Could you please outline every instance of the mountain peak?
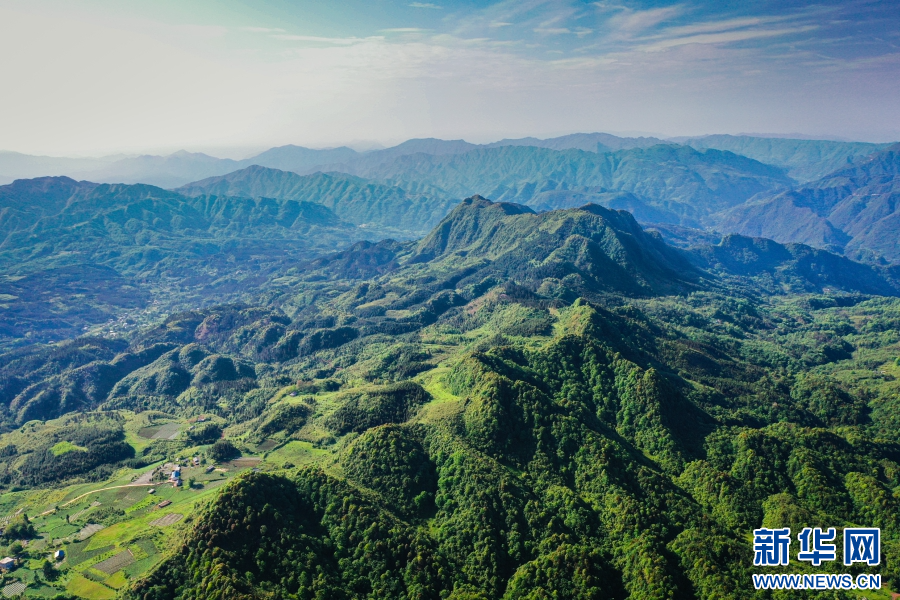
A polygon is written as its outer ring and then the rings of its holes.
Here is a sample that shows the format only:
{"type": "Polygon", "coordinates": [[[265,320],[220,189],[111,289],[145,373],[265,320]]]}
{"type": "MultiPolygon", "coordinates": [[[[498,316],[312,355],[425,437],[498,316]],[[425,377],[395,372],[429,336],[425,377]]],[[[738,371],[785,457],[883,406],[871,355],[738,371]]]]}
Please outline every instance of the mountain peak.
{"type": "Polygon", "coordinates": [[[578,208],[537,213],[522,205],[490,201],[477,194],[461,202],[414,250],[410,263],[441,261],[477,270],[478,276],[513,277],[517,283],[537,288],[545,282],[571,279],[580,292],[589,294],[612,290],[639,295],[683,288],[699,274],[678,252],[642,229],[630,213],[591,204],[578,208]]]}
{"type": "Polygon", "coordinates": [[[494,202],[478,194],[475,194],[461,202],[453,212],[462,211],[470,208],[481,209],[497,210],[506,215],[530,213],[536,212],[524,205],[516,203],[506,202],[494,202]]]}

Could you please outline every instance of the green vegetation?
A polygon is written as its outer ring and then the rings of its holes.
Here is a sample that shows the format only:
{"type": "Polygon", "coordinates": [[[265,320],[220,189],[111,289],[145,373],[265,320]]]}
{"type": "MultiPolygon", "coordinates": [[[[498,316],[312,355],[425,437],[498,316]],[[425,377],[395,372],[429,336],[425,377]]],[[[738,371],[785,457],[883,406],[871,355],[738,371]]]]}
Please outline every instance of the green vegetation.
{"type": "Polygon", "coordinates": [[[9,540],[26,540],[35,537],[36,533],[34,526],[29,519],[24,513],[15,517],[9,522],[4,531],[3,537],[9,540]]]}
{"type": "Polygon", "coordinates": [[[21,180],[0,188],[0,207],[5,216],[0,229],[5,241],[0,251],[0,293],[17,298],[4,308],[3,346],[20,345],[27,336],[29,342],[57,340],[74,337],[90,326],[105,323],[105,333],[127,330],[159,318],[161,309],[168,312],[186,302],[195,307],[197,298],[182,286],[186,282],[204,287],[203,295],[225,300],[249,295],[241,288],[314,254],[364,236],[321,204],[306,201],[234,198],[207,196],[191,198],[148,185],[102,185],[63,178],[21,180]],[[232,269],[235,263],[243,264],[243,269],[232,269]],[[150,303],[152,294],[161,306],[150,303]]]}
{"type": "MultiPolygon", "coordinates": [[[[44,591],[93,598],[122,596],[142,600],[204,598],[779,598],[753,590],[750,530],[760,526],[881,526],[885,587],[900,587],[900,301],[893,271],[806,248],[731,236],[715,246],[682,252],[643,230],[629,214],[596,206],[544,213],[474,197],[463,202],[420,242],[364,244],[296,266],[260,304],[234,303],[178,312],[120,342],[93,337],[14,350],[3,360],[0,447],[0,516],[22,526],[7,542],[25,562],[14,577],[41,578],[44,591]],[[44,561],[58,547],[67,557],[45,572],[44,561]],[[187,486],[168,482],[176,464],[187,486]]],[[[835,563],[829,571],[860,572],[835,563]]]]}
{"type": "Polygon", "coordinates": [[[69,452],[77,451],[82,452],[89,452],[88,448],[76,445],[68,441],[61,441],[50,448],[50,451],[56,456],[60,456],[69,452]]]}
{"type": "Polygon", "coordinates": [[[207,450],[210,459],[216,462],[226,462],[240,455],[240,451],[229,440],[218,440],[207,450]]]}
{"type": "Polygon", "coordinates": [[[481,189],[497,200],[522,203],[538,211],[572,208],[592,203],[632,213],[642,223],[654,225],[670,242],[685,245],[717,242],[722,236],[708,229],[807,243],[873,263],[898,260],[893,238],[895,215],[891,187],[897,176],[894,148],[871,144],[717,136],[687,140],[681,145],[652,138],[619,138],[605,134],[578,134],[549,140],[521,139],[480,146],[460,141],[411,140],[392,149],[360,154],[346,148],[316,150],[294,147],[274,148],[252,159],[236,161],[189,154],[124,159],[100,174],[104,181],[133,181],[142,171],[147,177],[134,184],[100,184],[57,177],[18,180],[0,189],[2,243],[0,247],[0,349],[69,339],[88,331],[101,336],[129,336],[176,311],[229,302],[267,303],[323,255],[361,240],[376,247],[366,257],[356,254],[359,269],[372,269],[372,254],[396,253],[403,241],[429,232],[463,197],[481,189]],[[809,183],[800,189],[789,191],[797,182],[788,175],[809,183]],[[145,183],[183,186],[167,191],[145,183]],[[866,156],[881,149],[873,163],[866,156]]]}

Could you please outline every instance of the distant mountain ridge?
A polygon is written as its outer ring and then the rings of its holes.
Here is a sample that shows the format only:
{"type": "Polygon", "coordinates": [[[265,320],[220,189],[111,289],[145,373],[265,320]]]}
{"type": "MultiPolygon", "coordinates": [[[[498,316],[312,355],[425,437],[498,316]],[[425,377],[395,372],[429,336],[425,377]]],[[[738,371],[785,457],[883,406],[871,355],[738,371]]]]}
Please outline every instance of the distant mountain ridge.
{"type": "Polygon", "coordinates": [[[577,204],[584,204],[594,194],[605,194],[611,191],[632,193],[644,203],[668,214],[676,223],[694,226],[701,226],[712,213],[739,204],[759,193],[790,187],[791,182],[781,170],[732,153],[715,150],[698,151],[687,147],[671,145],[657,145],[602,154],[577,150],[563,150],[516,146],[481,148],[464,153],[439,156],[420,153],[408,155],[386,162],[355,163],[346,169],[357,175],[390,183],[412,191],[424,186],[445,190],[449,196],[464,197],[483,191],[495,200],[555,208],[565,208],[573,206],[549,200],[561,192],[578,192],[577,204]]]}
{"type": "Polygon", "coordinates": [[[118,156],[114,156],[99,158],[78,158],[43,156],[37,156],[14,152],[0,150],[0,185],[4,185],[18,179],[26,179],[46,176],[67,175],[75,175],[80,172],[102,169],[122,158],[118,156]]]}
{"type": "Polygon", "coordinates": [[[791,181],[779,169],[727,152],[712,150],[699,151],[683,146],[659,145],[601,154],[579,150],[560,150],[523,146],[478,147],[473,151],[454,143],[447,145],[445,154],[412,153],[386,159],[375,153],[363,160],[333,167],[342,171],[304,176],[255,166],[226,175],[188,184],[177,190],[188,195],[203,193],[293,199],[317,198],[347,220],[357,224],[374,223],[424,233],[445,215],[455,200],[484,190],[496,200],[520,203],[542,211],[580,206],[591,202],[614,208],[631,209],[642,222],[661,222],[698,227],[708,223],[708,216],[760,194],[790,187],[791,181]]]}
{"type": "Polygon", "coordinates": [[[439,156],[464,153],[482,148],[518,146],[565,150],[575,149],[599,153],[649,147],[662,143],[688,145],[698,149],[710,148],[730,151],[785,169],[791,177],[803,182],[818,178],[846,164],[885,147],[885,145],[836,141],[720,135],[664,139],[652,137],[621,137],[604,133],[578,133],[545,139],[530,137],[504,140],[480,145],[459,140],[413,139],[383,150],[360,152],[347,147],[313,149],[292,145],[275,147],[243,160],[222,159],[199,153],[181,151],[165,156],[151,156],[80,158],[33,156],[12,152],[0,152],[0,184],[20,178],[63,175],[75,178],[110,183],[146,183],[164,187],[177,187],[193,181],[256,165],[307,174],[320,170],[337,170],[347,172],[351,168],[365,168],[411,154],[424,153],[439,156]]]}
{"type": "Polygon", "coordinates": [[[782,242],[800,242],[819,247],[830,248],[862,258],[882,258],[895,263],[900,260],[900,144],[897,144],[845,169],[840,170],[797,189],[781,193],[736,207],[724,213],[717,225],[719,229],[753,236],[770,238],[782,242]]]}
{"type": "Polygon", "coordinates": [[[600,153],[635,148],[647,148],[659,144],[668,143],[665,139],[653,137],[621,137],[605,133],[576,133],[548,139],[541,139],[530,137],[515,139],[506,139],[484,145],[484,147],[523,146],[540,147],[557,150],[575,149],[600,153]]]}
{"type": "Polygon", "coordinates": [[[447,213],[455,202],[438,189],[430,196],[408,192],[396,186],[385,185],[342,173],[318,173],[302,176],[292,172],[268,168],[254,165],[227,175],[209,178],[180,187],[175,191],[190,196],[209,194],[255,198],[265,197],[286,200],[307,200],[326,206],[341,218],[356,225],[376,225],[393,230],[403,237],[419,235],[428,230],[447,213]]]}
{"type": "Polygon", "coordinates": [[[690,250],[688,254],[695,265],[718,274],[752,279],[759,289],[766,289],[771,293],[778,293],[789,287],[795,293],[841,290],[867,294],[891,296],[900,295],[900,267],[886,268],[855,262],[843,256],[798,243],[782,244],[763,238],[752,238],[729,233],[717,244],[699,246],[690,250]]]}
{"type": "Polygon", "coordinates": [[[784,168],[789,176],[802,183],[813,181],[886,148],[890,144],[880,144],[857,142],[842,142],[827,140],[820,140],[722,135],[708,135],[708,136],[688,138],[676,138],[670,141],[701,149],[711,148],[728,151],[755,159],[764,163],[784,168]]]}
{"type": "Polygon", "coordinates": [[[282,170],[299,172],[309,169],[313,169],[323,164],[334,162],[344,162],[359,156],[358,152],[345,146],[329,149],[311,149],[294,145],[287,145],[269,149],[251,158],[239,162],[242,167],[257,165],[282,170]]]}

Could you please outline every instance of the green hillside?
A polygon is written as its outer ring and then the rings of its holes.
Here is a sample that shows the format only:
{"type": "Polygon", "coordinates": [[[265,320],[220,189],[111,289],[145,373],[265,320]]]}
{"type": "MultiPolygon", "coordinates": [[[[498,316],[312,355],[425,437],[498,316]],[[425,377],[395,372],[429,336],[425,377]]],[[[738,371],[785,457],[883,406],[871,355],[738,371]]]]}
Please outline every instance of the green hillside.
{"type": "MultiPolygon", "coordinates": [[[[629,213],[595,206],[539,213],[524,206],[472,197],[463,202],[419,242],[367,242],[295,263],[260,302],[218,305],[179,312],[122,340],[87,338],[14,350],[0,360],[0,511],[16,528],[2,543],[23,562],[6,580],[24,583],[27,596],[162,598],[773,598],[752,588],[751,529],[764,526],[879,526],[883,537],[880,572],[888,589],[900,586],[900,439],[897,426],[900,369],[900,292],[894,270],[859,264],[814,248],[735,236],[687,252],[642,229],[629,213]],[[67,558],[45,573],[42,561],[55,548],[65,549],[67,558]],[[183,487],[163,483],[173,463],[183,464],[183,487]]],[[[824,572],[794,561],[784,572],[824,572]]],[[[832,562],[827,571],[860,572],[832,562]]]]}

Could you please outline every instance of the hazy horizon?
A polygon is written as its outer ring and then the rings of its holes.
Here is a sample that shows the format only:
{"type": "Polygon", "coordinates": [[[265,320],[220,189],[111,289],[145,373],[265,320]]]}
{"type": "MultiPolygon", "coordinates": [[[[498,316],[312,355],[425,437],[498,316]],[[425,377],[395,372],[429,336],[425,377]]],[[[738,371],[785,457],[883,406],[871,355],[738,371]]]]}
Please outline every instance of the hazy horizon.
{"type": "MultiPolygon", "coordinates": [[[[414,139],[429,139],[422,137],[415,137],[386,143],[374,140],[354,140],[330,145],[308,146],[297,143],[290,143],[274,145],[259,145],[248,147],[149,148],[142,150],[87,154],[72,153],[64,155],[40,154],[31,154],[8,148],[0,148],[0,154],[11,153],[40,158],[64,158],[114,160],[144,156],[169,156],[182,152],[201,154],[220,159],[247,160],[269,149],[286,146],[299,146],[314,150],[328,150],[343,147],[348,147],[360,153],[388,149],[414,139]]],[[[469,139],[431,138],[446,141],[462,141],[474,144],[489,144],[508,139],[518,139],[533,138],[544,140],[576,134],[607,134],[625,138],[656,137],[663,141],[696,138],[713,135],[729,135],[737,137],[751,137],[783,139],[817,140],[847,142],[871,142],[873,140],[855,139],[838,136],[821,136],[785,133],[748,132],[691,134],[671,136],[650,132],[571,131],[554,135],[525,135],[514,138],[492,138],[476,142],[469,139]]],[[[890,143],[900,140],[899,138],[881,140],[873,143],[890,143]]]]}
{"type": "Polygon", "coordinates": [[[659,137],[750,132],[881,142],[900,140],[900,16],[890,2],[761,3],[628,1],[619,3],[564,0],[421,2],[380,0],[348,3],[201,1],[186,4],[168,0],[145,4],[92,0],[83,2],[0,0],[0,48],[8,58],[0,67],[7,88],[0,98],[0,149],[46,156],[99,156],[117,153],[166,153],[180,149],[213,153],[293,144],[316,148],[374,141],[387,147],[409,138],[465,139],[474,143],[530,136],[545,138],[575,132],[655,132],[659,137]]]}

